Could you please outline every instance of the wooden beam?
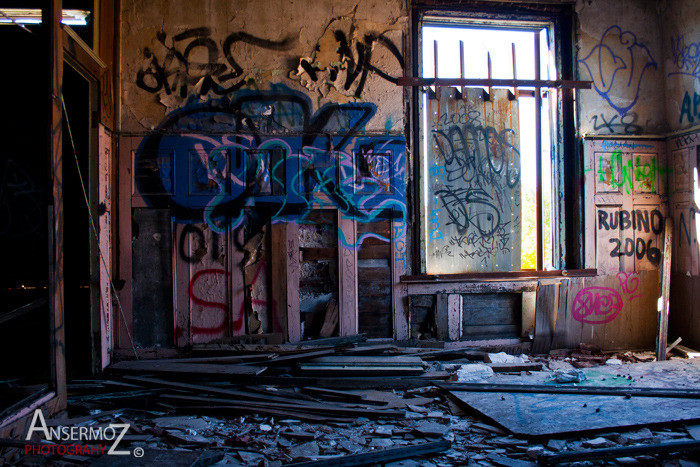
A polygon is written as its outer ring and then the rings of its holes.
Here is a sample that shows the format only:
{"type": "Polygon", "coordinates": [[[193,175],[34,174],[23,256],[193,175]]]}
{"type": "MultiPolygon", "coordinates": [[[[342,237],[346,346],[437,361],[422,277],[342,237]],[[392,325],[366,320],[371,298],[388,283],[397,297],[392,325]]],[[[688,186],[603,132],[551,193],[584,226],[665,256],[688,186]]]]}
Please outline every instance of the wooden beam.
{"type": "Polygon", "coordinates": [[[119,0],[95,0],[95,7],[95,34],[94,39],[95,51],[106,66],[100,81],[100,120],[104,126],[112,130],[117,129],[115,105],[116,99],[114,80],[114,64],[117,60],[118,39],[117,41],[119,14],[119,0]]]}
{"type": "Polygon", "coordinates": [[[443,293],[437,295],[436,313],[437,337],[438,340],[447,340],[452,341],[459,340],[462,334],[462,294],[449,294],[443,293]]]}
{"type": "MultiPolygon", "coordinates": [[[[542,103],[541,88],[536,85],[535,92],[535,166],[536,186],[535,190],[536,206],[536,268],[539,272],[544,269],[543,219],[542,164],[542,132],[541,128],[542,112],[542,103]]],[[[534,54],[535,80],[540,82],[540,68],[541,64],[540,53],[540,32],[536,31],[534,35],[534,54]]]]}
{"type": "Polygon", "coordinates": [[[401,276],[401,282],[408,283],[434,283],[445,282],[497,280],[510,279],[529,279],[549,277],[592,277],[597,275],[597,269],[578,269],[574,270],[567,270],[537,271],[533,270],[515,271],[487,272],[481,272],[454,274],[432,275],[405,275],[401,276]]]}
{"type": "Polygon", "coordinates": [[[77,34],[74,30],[69,27],[64,25],[62,29],[64,57],[82,74],[86,73],[90,75],[88,79],[99,80],[105,71],[107,66],[77,34]]]}
{"type": "Polygon", "coordinates": [[[46,33],[44,45],[47,53],[49,97],[47,112],[48,129],[46,134],[48,141],[48,160],[50,164],[50,174],[52,185],[52,201],[50,211],[49,257],[50,271],[49,295],[51,338],[51,363],[50,367],[51,385],[56,392],[58,410],[63,410],[66,406],[65,334],[64,319],[64,265],[63,261],[64,227],[63,177],[62,156],[63,136],[62,132],[63,120],[62,90],[63,82],[63,36],[61,31],[62,7],[62,0],[50,0],[42,10],[42,20],[46,33]]]}
{"type": "Polygon", "coordinates": [[[657,361],[662,361],[666,359],[666,351],[668,335],[669,302],[671,269],[672,243],[672,234],[673,222],[670,216],[667,216],[665,222],[664,239],[663,262],[661,272],[662,277],[661,284],[661,299],[660,308],[658,311],[658,323],[656,345],[656,357],[657,361]]]}
{"type": "MultiPolygon", "coordinates": [[[[410,336],[410,318],[407,304],[408,290],[406,284],[401,282],[401,278],[406,273],[407,264],[406,219],[401,217],[397,218],[393,218],[391,224],[391,252],[392,286],[393,336],[395,340],[407,340],[410,336]]],[[[400,183],[406,183],[402,179],[400,183]]]]}
{"type": "Polygon", "coordinates": [[[271,225],[271,284],[273,297],[272,316],[272,332],[283,332],[287,341],[292,342],[298,342],[302,339],[301,330],[301,321],[299,305],[299,276],[300,272],[299,249],[299,225],[292,221],[275,223],[271,225]]]}
{"type": "Polygon", "coordinates": [[[665,443],[617,447],[574,451],[556,454],[545,454],[538,456],[538,463],[545,465],[559,465],[563,463],[575,462],[587,460],[601,459],[608,460],[625,457],[632,457],[644,454],[655,454],[694,451],[700,450],[700,441],[672,441],[665,443]]]}
{"type": "Polygon", "coordinates": [[[354,335],[358,333],[358,318],[357,251],[355,247],[357,226],[355,219],[344,215],[338,210],[338,241],[337,248],[338,252],[339,314],[339,335],[344,336],[354,335]]]}

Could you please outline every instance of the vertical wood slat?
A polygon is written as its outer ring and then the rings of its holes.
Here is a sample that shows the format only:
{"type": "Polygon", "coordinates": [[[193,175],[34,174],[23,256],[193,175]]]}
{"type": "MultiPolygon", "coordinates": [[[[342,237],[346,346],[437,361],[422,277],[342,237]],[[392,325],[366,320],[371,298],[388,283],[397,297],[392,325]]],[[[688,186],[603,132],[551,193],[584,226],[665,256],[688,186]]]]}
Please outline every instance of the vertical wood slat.
{"type": "Polygon", "coordinates": [[[100,121],[106,127],[112,130],[116,129],[115,112],[114,74],[115,52],[118,42],[115,36],[115,26],[118,16],[117,0],[99,0],[96,2],[96,21],[99,25],[95,29],[95,48],[98,55],[108,67],[103,71],[100,77],[100,96],[99,100],[100,114],[100,121]]]}
{"type": "Polygon", "coordinates": [[[64,323],[64,270],[63,253],[64,237],[62,147],[63,106],[62,102],[63,66],[63,46],[60,22],[62,18],[62,0],[52,0],[47,2],[42,10],[42,20],[46,32],[44,44],[48,56],[47,79],[49,90],[47,113],[48,129],[47,133],[50,169],[50,175],[52,183],[52,206],[50,211],[49,260],[50,268],[49,275],[51,342],[51,379],[56,392],[58,410],[66,408],[65,328],[64,323]]]}
{"type": "Polygon", "coordinates": [[[180,242],[185,242],[184,248],[189,251],[188,241],[187,237],[183,239],[183,230],[187,224],[177,223],[173,223],[173,254],[174,276],[173,280],[174,296],[174,314],[173,318],[175,330],[174,334],[175,342],[175,346],[180,348],[192,345],[191,320],[191,308],[189,292],[189,264],[180,252],[180,242]]]}
{"type": "Polygon", "coordinates": [[[662,299],[658,313],[658,323],[656,345],[656,358],[658,362],[666,359],[666,351],[668,335],[669,302],[671,271],[672,229],[673,224],[671,217],[665,218],[664,239],[663,264],[661,271],[662,276],[661,285],[661,295],[662,299]]]}
{"type": "Polygon", "coordinates": [[[123,138],[119,139],[118,186],[119,191],[118,200],[118,225],[119,233],[117,237],[117,246],[119,271],[118,278],[123,282],[123,286],[118,292],[122,309],[119,314],[115,314],[113,328],[115,335],[115,346],[121,349],[131,349],[129,333],[133,333],[132,278],[132,246],[131,242],[132,234],[131,214],[132,210],[132,159],[133,148],[137,144],[134,138],[123,138]]]}
{"type": "Polygon", "coordinates": [[[448,340],[454,341],[458,340],[462,337],[463,325],[463,311],[462,302],[463,298],[461,294],[449,294],[447,298],[448,318],[448,340]]]}
{"type": "Polygon", "coordinates": [[[532,353],[537,354],[546,354],[551,350],[558,317],[558,298],[560,282],[552,283],[547,283],[540,281],[537,289],[535,313],[535,334],[532,346],[532,353]]]}
{"type": "Polygon", "coordinates": [[[299,228],[297,222],[288,222],[286,225],[286,249],[282,251],[286,252],[286,285],[287,289],[286,294],[286,312],[287,334],[289,342],[298,342],[302,340],[299,289],[300,267],[299,228]]]}
{"type": "Polygon", "coordinates": [[[338,211],[338,255],[339,293],[339,334],[342,336],[358,334],[358,297],[357,280],[358,276],[357,259],[357,249],[345,245],[354,245],[356,241],[356,222],[353,218],[342,215],[342,211],[338,211]]]}
{"type": "Polygon", "coordinates": [[[406,274],[406,224],[404,218],[393,218],[391,225],[391,243],[392,293],[393,327],[394,339],[401,340],[407,340],[410,336],[410,318],[407,305],[407,295],[408,297],[407,285],[400,282],[400,277],[406,274]]]}
{"type": "Polygon", "coordinates": [[[113,174],[112,170],[113,164],[113,143],[111,135],[101,123],[98,130],[98,202],[104,206],[104,213],[98,218],[99,240],[99,256],[98,260],[100,300],[99,334],[101,339],[100,346],[100,371],[111,363],[111,351],[113,347],[113,320],[114,310],[112,304],[112,287],[111,283],[113,258],[112,254],[113,242],[112,234],[113,224],[113,174]]]}
{"type": "MultiPolygon", "coordinates": [[[[227,271],[230,272],[227,282],[229,287],[229,301],[230,322],[235,321],[238,317],[243,316],[244,323],[238,331],[232,331],[232,335],[242,335],[246,333],[245,316],[246,311],[245,304],[245,280],[243,264],[245,254],[237,245],[244,245],[244,229],[235,229],[226,233],[226,248],[228,261],[227,266],[227,271]]],[[[267,333],[267,330],[262,331],[267,333]]]]}
{"type": "Polygon", "coordinates": [[[272,308],[272,333],[282,332],[288,342],[299,342],[301,338],[301,322],[299,304],[299,226],[294,222],[285,222],[271,224],[271,268],[272,308]]]}
{"type": "MultiPolygon", "coordinates": [[[[544,261],[543,220],[542,177],[542,138],[541,123],[542,117],[541,113],[542,99],[540,87],[535,87],[535,141],[536,181],[536,245],[537,249],[536,260],[536,270],[542,270],[544,261]]],[[[536,31],[534,37],[535,80],[540,80],[540,32],[536,31]]]]}
{"type": "Polygon", "coordinates": [[[436,300],[435,317],[436,323],[437,339],[443,341],[448,339],[448,294],[444,293],[440,293],[436,295],[436,300]]]}
{"type": "Polygon", "coordinates": [[[459,340],[462,335],[463,323],[462,294],[451,294],[442,293],[437,294],[436,311],[437,340],[454,341],[459,340]]]}

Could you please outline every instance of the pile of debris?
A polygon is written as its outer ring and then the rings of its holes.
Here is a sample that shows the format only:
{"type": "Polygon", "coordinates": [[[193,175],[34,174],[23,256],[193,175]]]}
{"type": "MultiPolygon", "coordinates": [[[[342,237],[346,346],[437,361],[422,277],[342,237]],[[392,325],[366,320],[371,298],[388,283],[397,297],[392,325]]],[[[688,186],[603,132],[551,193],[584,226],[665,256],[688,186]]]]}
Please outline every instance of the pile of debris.
{"type": "Polygon", "coordinates": [[[658,381],[650,377],[640,386],[641,376],[630,377],[636,365],[581,358],[578,354],[599,357],[594,350],[581,348],[570,354],[555,353],[551,358],[488,352],[480,349],[431,349],[364,342],[363,335],[319,340],[301,345],[209,345],[200,347],[188,358],[122,361],[109,368],[106,379],[73,381],[69,386],[69,411],[63,418],[49,421],[50,425],[98,427],[114,423],[128,424],[129,430],[119,446],[143,457],[105,456],[22,457],[16,445],[6,440],[5,461],[38,464],[55,461],[115,465],[247,465],[258,466],[303,465],[385,465],[392,466],[515,465],[554,464],[607,459],[622,464],[646,464],[664,461],[683,466],[700,448],[700,366],[679,361],[635,364],[663,366],[668,377],[670,365],[685,365],[674,374],[686,377],[687,389],[678,389],[683,383],[669,379],[670,387],[653,387],[658,381]],[[596,361],[597,367],[576,368],[573,361],[596,361]]]}

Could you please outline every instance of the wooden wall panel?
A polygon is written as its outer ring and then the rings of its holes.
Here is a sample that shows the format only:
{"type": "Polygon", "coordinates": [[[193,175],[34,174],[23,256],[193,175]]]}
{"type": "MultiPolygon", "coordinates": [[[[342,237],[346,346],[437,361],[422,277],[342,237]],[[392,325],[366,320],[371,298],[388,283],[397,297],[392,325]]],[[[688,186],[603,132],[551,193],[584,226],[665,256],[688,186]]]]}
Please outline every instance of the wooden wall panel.
{"type": "Polygon", "coordinates": [[[684,345],[695,348],[700,348],[700,292],[700,244],[698,240],[698,230],[700,226],[700,182],[698,174],[700,163],[700,128],[669,139],[667,148],[671,158],[670,164],[674,170],[671,176],[670,199],[673,221],[672,269],[669,320],[669,341],[681,336],[684,345]]]}
{"type": "Polygon", "coordinates": [[[663,141],[656,139],[644,139],[596,138],[586,138],[584,143],[585,243],[585,257],[586,267],[596,267],[600,275],[613,274],[619,271],[629,272],[659,269],[662,260],[663,224],[668,212],[667,202],[668,169],[663,141]]]}
{"type": "Polygon", "coordinates": [[[659,275],[657,270],[638,273],[626,273],[622,272],[612,275],[570,279],[567,287],[566,306],[559,309],[556,325],[555,334],[565,337],[554,340],[552,347],[574,348],[581,343],[596,345],[608,350],[623,349],[652,349],[655,342],[659,275]]]}

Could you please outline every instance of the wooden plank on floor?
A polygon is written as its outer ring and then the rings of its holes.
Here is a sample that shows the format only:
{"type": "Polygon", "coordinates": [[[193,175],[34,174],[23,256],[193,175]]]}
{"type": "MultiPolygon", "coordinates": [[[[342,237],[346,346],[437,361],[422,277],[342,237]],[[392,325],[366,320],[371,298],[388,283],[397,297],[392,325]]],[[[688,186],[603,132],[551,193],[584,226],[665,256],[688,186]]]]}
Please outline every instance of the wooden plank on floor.
{"type": "Polygon", "coordinates": [[[370,452],[343,456],[336,458],[325,458],[321,460],[292,464],[295,467],[345,467],[371,465],[383,465],[387,463],[403,459],[414,458],[425,455],[435,453],[442,452],[450,448],[451,444],[448,440],[437,441],[396,448],[377,450],[370,452]]]}
{"type": "Polygon", "coordinates": [[[139,360],[135,361],[124,361],[116,363],[110,366],[109,370],[120,372],[166,373],[197,375],[259,375],[266,370],[264,367],[258,367],[250,365],[234,364],[227,365],[223,364],[183,363],[180,362],[170,363],[160,360],[139,360]]]}
{"type": "Polygon", "coordinates": [[[330,365],[347,366],[369,366],[373,365],[382,366],[394,366],[398,367],[409,366],[422,366],[423,361],[420,357],[408,356],[328,356],[326,357],[320,357],[306,363],[307,366],[326,366],[330,365]]]}
{"type": "Polygon", "coordinates": [[[477,411],[517,435],[539,436],[612,429],[619,429],[637,426],[647,426],[651,423],[665,423],[696,420],[700,419],[700,400],[693,400],[677,398],[633,397],[569,394],[544,394],[501,392],[475,392],[449,391],[460,405],[477,411]]]}

